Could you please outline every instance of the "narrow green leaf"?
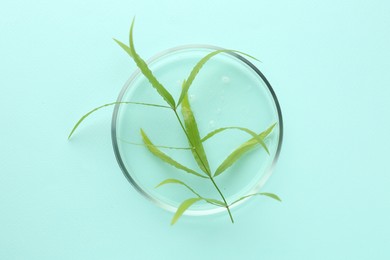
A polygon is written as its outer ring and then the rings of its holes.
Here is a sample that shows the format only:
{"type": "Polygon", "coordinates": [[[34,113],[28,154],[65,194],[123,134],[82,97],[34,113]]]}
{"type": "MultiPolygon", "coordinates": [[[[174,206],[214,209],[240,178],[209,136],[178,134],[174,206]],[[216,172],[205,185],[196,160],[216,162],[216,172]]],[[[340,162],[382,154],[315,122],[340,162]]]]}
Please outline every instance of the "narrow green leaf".
{"type": "Polygon", "coordinates": [[[190,146],[194,147],[192,151],[193,156],[196,161],[198,165],[207,175],[211,175],[210,167],[208,162],[204,148],[200,138],[198,127],[195,118],[188,100],[188,95],[185,96],[181,105],[181,109],[182,113],[184,119],[185,127],[189,140],[188,139],[190,146]]]}
{"type": "Polygon", "coordinates": [[[183,100],[194,80],[197,75],[201,69],[205,64],[208,61],[214,56],[220,53],[238,53],[249,57],[253,59],[258,60],[252,56],[242,52],[234,50],[222,49],[224,50],[217,50],[212,52],[208,54],[204,57],[195,65],[187,79],[183,85],[182,91],[178,101],[177,106],[178,107],[183,100]]]}
{"type": "Polygon", "coordinates": [[[243,131],[251,135],[252,135],[252,137],[256,139],[256,140],[266,151],[269,155],[269,151],[266,145],[263,140],[258,134],[254,132],[249,129],[241,127],[222,127],[224,128],[220,128],[213,131],[208,134],[203,138],[200,140],[203,142],[207,140],[216,134],[226,130],[234,129],[243,131]]]}
{"type": "Polygon", "coordinates": [[[133,55],[130,48],[126,45],[120,41],[114,38],[113,39],[122,49],[126,51],[130,57],[133,57],[133,55]]]}
{"type": "Polygon", "coordinates": [[[226,207],[226,204],[223,202],[219,200],[206,198],[203,198],[205,201],[211,204],[222,207],[226,207]]]}
{"type": "Polygon", "coordinates": [[[190,198],[181,203],[181,204],[178,208],[172,219],[171,224],[172,225],[174,225],[187,209],[195,203],[203,199],[201,198],[190,198]]]}
{"type": "MultiPolygon", "coordinates": [[[[160,145],[154,145],[154,147],[159,148],[165,149],[180,150],[190,150],[193,148],[185,147],[176,147],[160,145]]],[[[139,143],[131,142],[126,140],[122,138],[117,137],[119,138],[117,139],[125,143],[138,146],[147,146],[146,144],[142,143],[143,144],[139,143]]]]}
{"type": "Polygon", "coordinates": [[[270,193],[261,193],[258,195],[261,195],[269,197],[281,202],[282,201],[276,194],[270,193]]]}
{"type": "MultiPolygon", "coordinates": [[[[209,139],[215,135],[226,130],[235,129],[246,131],[241,127],[222,127],[224,128],[219,128],[210,132],[204,137],[200,140],[203,142],[207,141],[209,139]]],[[[255,134],[259,137],[264,137],[264,135],[266,136],[271,132],[273,128],[276,124],[277,123],[275,123],[271,125],[267,130],[263,132],[259,135],[255,134]]],[[[252,134],[249,132],[248,132],[248,133],[252,134]]]]}
{"type": "Polygon", "coordinates": [[[68,139],[70,139],[73,134],[78,127],[81,123],[85,119],[90,115],[96,111],[102,108],[109,106],[120,104],[132,104],[149,106],[165,108],[170,108],[170,107],[159,105],[146,103],[136,102],[113,102],[111,103],[105,104],[96,108],[95,108],[84,115],[83,115],[75,125],[68,136],[68,139]]]}
{"type": "Polygon", "coordinates": [[[157,188],[163,185],[170,184],[177,184],[182,185],[184,186],[197,196],[201,198],[203,197],[201,196],[193,189],[188,185],[181,181],[176,179],[167,179],[163,181],[156,186],[156,188],[157,188]]]}
{"type": "Polygon", "coordinates": [[[158,157],[158,158],[174,167],[182,170],[195,175],[204,178],[208,178],[204,176],[189,168],[184,166],[173,159],[164,153],[159,150],[151,141],[143,130],[141,128],[141,133],[143,141],[145,144],[148,150],[154,155],[158,157]]]}
{"type": "Polygon", "coordinates": [[[194,194],[200,198],[206,201],[206,202],[217,206],[226,207],[226,204],[223,202],[219,200],[214,199],[206,198],[203,197],[188,185],[181,181],[176,179],[166,179],[156,186],[156,188],[160,187],[160,186],[168,184],[177,184],[185,186],[188,189],[194,194]]]}
{"type": "Polygon", "coordinates": [[[276,194],[270,193],[256,193],[248,195],[242,197],[230,204],[230,206],[249,197],[256,196],[266,196],[281,202],[281,200],[276,194]]]}
{"type": "Polygon", "coordinates": [[[163,185],[170,184],[180,184],[186,186],[188,186],[185,183],[177,179],[169,178],[171,179],[167,179],[159,183],[155,188],[157,188],[163,185]]]}
{"type": "Polygon", "coordinates": [[[141,71],[144,76],[148,79],[151,84],[157,91],[164,100],[168,103],[171,108],[176,108],[175,103],[175,101],[172,96],[164,87],[155,77],[144,60],[137,54],[134,47],[133,36],[134,18],[133,21],[131,25],[129,36],[129,44],[130,44],[129,48],[123,46],[118,41],[118,43],[121,47],[125,49],[133,59],[137,66],[141,71]]]}
{"type": "MultiPolygon", "coordinates": [[[[258,143],[257,139],[253,138],[252,138],[241,145],[228,156],[217,169],[214,174],[214,177],[219,175],[222,173],[232,165],[240,158],[246,153],[255,147],[258,143]]],[[[273,124],[267,129],[257,136],[263,140],[267,137],[272,130],[276,124],[273,124]]]]}

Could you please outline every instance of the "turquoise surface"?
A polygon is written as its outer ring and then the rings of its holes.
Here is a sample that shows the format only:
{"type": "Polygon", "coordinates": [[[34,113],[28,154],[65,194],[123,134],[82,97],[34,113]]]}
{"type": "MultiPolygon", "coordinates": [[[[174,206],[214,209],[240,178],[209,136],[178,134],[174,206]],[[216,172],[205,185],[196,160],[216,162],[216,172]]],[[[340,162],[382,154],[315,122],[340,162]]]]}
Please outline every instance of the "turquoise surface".
{"type": "Polygon", "coordinates": [[[388,162],[390,142],[390,72],[390,3],[385,1],[215,1],[20,1],[3,0],[0,5],[0,163],[0,259],[284,259],[390,259],[390,167],[388,162]],[[203,43],[242,50],[263,60],[259,66],[274,87],[282,107],[285,126],[284,144],[278,165],[263,190],[276,193],[283,199],[282,203],[258,197],[234,211],[236,223],[232,225],[225,214],[215,217],[183,218],[173,227],[169,225],[172,215],[147,201],[130,186],[121,173],[112,150],[110,135],[111,108],[90,117],[69,143],[66,138],[73,125],[83,113],[94,107],[114,100],[135,66],[111,38],[127,39],[129,25],[134,14],[137,18],[135,33],[136,45],[141,55],[147,57],[173,46],[191,43],[203,43]]]}

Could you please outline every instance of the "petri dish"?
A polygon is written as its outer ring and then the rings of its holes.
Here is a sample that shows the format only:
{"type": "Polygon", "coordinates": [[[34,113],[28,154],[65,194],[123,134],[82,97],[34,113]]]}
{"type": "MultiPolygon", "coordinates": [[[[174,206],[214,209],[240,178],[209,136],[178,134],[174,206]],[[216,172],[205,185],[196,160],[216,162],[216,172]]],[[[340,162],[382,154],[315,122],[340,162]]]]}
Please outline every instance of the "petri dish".
{"type": "MultiPolygon", "coordinates": [[[[221,52],[209,60],[199,71],[188,92],[188,99],[195,117],[201,139],[217,129],[231,127],[242,127],[259,134],[274,124],[276,125],[264,140],[269,151],[269,155],[261,145],[257,145],[243,154],[235,163],[213,179],[229,204],[242,197],[259,191],[270,176],[277,161],[281,148],[283,136],[283,122],[280,106],[274,91],[266,78],[248,58],[234,52],[221,52]]],[[[209,178],[201,178],[180,169],[174,167],[152,154],[144,143],[141,134],[141,128],[159,150],[182,165],[197,172],[203,174],[192,154],[188,140],[173,110],[165,107],[167,104],[141,72],[137,69],[124,85],[116,102],[133,102],[128,104],[117,104],[114,109],[111,128],[113,148],[118,163],[125,177],[143,196],[164,209],[174,212],[183,201],[196,196],[183,185],[169,184],[156,188],[158,184],[167,179],[177,179],[187,184],[203,197],[222,200],[220,194],[209,178]],[[154,106],[143,105],[144,103],[158,105],[154,106]]],[[[183,80],[187,78],[197,62],[211,52],[223,48],[206,45],[186,45],[169,49],[154,56],[147,63],[154,75],[169,92],[177,102],[180,96],[183,80]]],[[[244,143],[253,137],[246,132],[233,128],[229,128],[204,141],[203,144],[212,175],[226,159],[244,143]]],[[[184,214],[188,215],[209,215],[224,211],[227,209],[202,200],[191,206],[184,214]]],[[[176,111],[183,122],[180,105],[176,111]]],[[[245,202],[247,198],[231,206],[233,208],[245,202]]]]}

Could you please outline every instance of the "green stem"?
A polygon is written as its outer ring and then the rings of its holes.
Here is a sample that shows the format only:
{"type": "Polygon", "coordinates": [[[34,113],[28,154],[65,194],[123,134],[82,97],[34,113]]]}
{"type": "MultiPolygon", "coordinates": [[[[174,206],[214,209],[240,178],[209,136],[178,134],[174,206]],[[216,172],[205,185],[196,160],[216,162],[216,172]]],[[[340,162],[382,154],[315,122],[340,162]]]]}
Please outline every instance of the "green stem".
{"type": "Polygon", "coordinates": [[[215,187],[222,198],[226,206],[226,208],[227,210],[232,223],[234,223],[234,220],[230,210],[229,205],[228,205],[226,200],[224,196],[217,185],[213,178],[214,177],[210,177],[210,179],[215,187]]]}
{"type": "MultiPolygon", "coordinates": [[[[230,218],[231,222],[234,223],[234,219],[233,218],[228,204],[224,196],[216,183],[213,178],[210,172],[207,171],[206,173],[209,177],[214,186],[220,195],[224,202],[230,218]]],[[[189,142],[192,148],[194,147],[188,134],[176,110],[177,109],[172,109],[175,114],[176,117],[179,122],[179,123],[189,142]]],[[[205,165],[198,153],[196,149],[194,149],[195,153],[197,153],[199,158],[205,169],[207,169],[205,166],[205,165]]]]}

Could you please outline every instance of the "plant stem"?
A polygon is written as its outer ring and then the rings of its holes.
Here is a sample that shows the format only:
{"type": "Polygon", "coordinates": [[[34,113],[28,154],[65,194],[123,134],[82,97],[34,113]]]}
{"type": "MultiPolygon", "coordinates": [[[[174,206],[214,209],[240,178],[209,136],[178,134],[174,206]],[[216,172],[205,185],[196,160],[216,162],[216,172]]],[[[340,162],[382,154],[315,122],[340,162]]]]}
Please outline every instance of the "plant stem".
{"type": "Polygon", "coordinates": [[[234,223],[234,220],[229,207],[226,200],[224,196],[217,185],[213,178],[213,177],[210,176],[210,179],[215,187],[222,198],[226,206],[226,208],[227,210],[232,223],[234,223]]]}
{"type": "MultiPolygon", "coordinates": [[[[177,109],[172,109],[180,125],[188,140],[191,146],[192,149],[195,146],[192,143],[190,138],[186,130],[185,129],[185,128],[176,110],[177,109]]],[[[197,154],[196,148],[195,151],[197,154]]],[[[202,163],[203,165],[203,162],[202,163]]]]}
{"type": "MultiPolygon", "coordinates": [[[[224,202],[230,218],[231,222],[234,223],[234,220],[232,215],[228,204],[223,194],[214,180],[210,172],[207,171],[206,173],[209,177],[209,178],[220,195],[224,202]]],[[[179,123],[189,142],[192,148],[194,147],[188,134],[176,110],[177,109],[172,109],[179,123]]],[[[196,149],[194,149],[195,153],[198,154],[199,159],[203,165],[205,169],[207,169],[205,166],[205,165],[198,153],[196,149]]]]}

